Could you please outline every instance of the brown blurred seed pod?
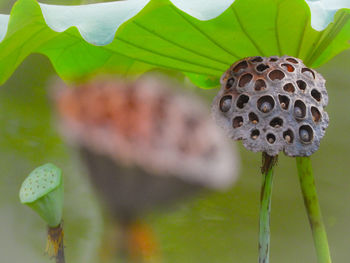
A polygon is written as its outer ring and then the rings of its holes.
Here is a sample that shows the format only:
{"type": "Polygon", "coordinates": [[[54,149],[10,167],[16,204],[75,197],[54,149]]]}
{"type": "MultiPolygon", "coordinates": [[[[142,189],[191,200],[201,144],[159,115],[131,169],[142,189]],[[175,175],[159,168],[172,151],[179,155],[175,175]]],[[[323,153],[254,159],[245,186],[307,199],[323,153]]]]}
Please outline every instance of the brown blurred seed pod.
{"type": "Polygon", "coordinates": [[[133,210],[137,210],[180,197],[193,190],[204,187],[218,189],[224,189],[232,185],[237,176],[238,159],[232,143],[225,139],[210,117],[206,108],[196,96],[180,91],[167,81],[148,76],[131,83],[110,79],[100,80],[76,87],[61,87],[57,89],[54,96],[55,100],[60,129],[65,138],[79,148],[88,166],[95,185],[103,191],[114,210],[132,214],[133,210]]]}

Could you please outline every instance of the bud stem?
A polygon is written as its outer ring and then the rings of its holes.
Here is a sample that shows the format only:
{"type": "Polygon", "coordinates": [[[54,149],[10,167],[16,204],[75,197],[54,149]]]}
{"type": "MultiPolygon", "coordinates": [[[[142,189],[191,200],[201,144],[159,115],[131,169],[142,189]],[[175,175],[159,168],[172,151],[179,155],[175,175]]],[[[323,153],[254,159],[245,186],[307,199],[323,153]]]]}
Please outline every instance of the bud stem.
{"type": "Polygon", "coordinates": [[[328,243],[327,236],[322,217],[317,195],[313,173],[311,162],[311,159],[308,157],[297,157],[296,159],[299,179],[304,200],[305,207],[307,212],[313,236],[318,262],[319,263],[331,263],[331,258],[328,243]]]}

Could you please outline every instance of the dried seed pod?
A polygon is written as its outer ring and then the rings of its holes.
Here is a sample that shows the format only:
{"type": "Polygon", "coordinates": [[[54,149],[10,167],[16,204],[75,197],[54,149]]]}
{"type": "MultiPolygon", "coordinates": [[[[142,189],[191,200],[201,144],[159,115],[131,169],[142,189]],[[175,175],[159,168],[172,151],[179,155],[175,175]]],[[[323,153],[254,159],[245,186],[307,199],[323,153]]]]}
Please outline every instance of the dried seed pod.
{"type": "MultiPolygon", "coordinates": [[[[115,80],[101,79],[75,88],[65,88],[59,87],[54,95],[59,116],[61,131],[70,142],[78,146],[82,151],[85,159],[89,159],[88,164],[99,162],[100,171],[103,167],[110,167],[112,172],[106,171],[99,176],[100,182],[113,179],[114,183],[107,183],[104,187],[111,187],[111,195],[125,193],[126,189],[115,190],[126,181],[134,176],[121,175],[119,184],[114,166],[125,167],[136,167],[146,175],[140,178],[135,185],[142,180],[142,190],[138,190],[141,204],[146,198],[142,195],[149,185],[149,189],[160,186],[160,182],[168,180],[175,189],[177,181],[200,187],[217,188],[226,188],[236,179],[238,162],[234,149],[227,141],[222,141],[222,133],[208,115],[206,109],[199,99],[190,94],[182,92],[175,92],[177,86],[155,77],[146,76],[132,83],[115,80]]],[[[232,96],[226,96],[221,99],[220,110],[229,112],[232,105],[232,96]]],[[[164,187],[162,191],[154,190],[153,197],[159,192],[157,197],[160,201],[165,199],[163,195],[171,192],[164,187]]],[[[125,207],[128,203],[122,197],[112,199],[125,207]]],[[[227,81],[233,84],[234,80],[227,81]]]]}
{"type": "Polygon", "coordinates": [[[265,152],[272,156],[276,155],[283,150],[287,156],[309,156],[317,150],[330,120],[324,109],[328,103],[328,98],[324,78],[317,72],[306,67],[300,59],[288,56],[274,57],[249,57],[235,63],[226,72],[221,79],[222,88],[214,100],[212,107],[213,114],[219,125],[223,127],[230,137],[236,140],[243,140],[244,147],[255,152],[265,152]],[[219,101],[225,97],[230,97],[229,109],[225,112],[219,106],[219,101]],[[232,79],[240,81],[236,82],[231,81],[228,87],[227,82],[232,79]]]}

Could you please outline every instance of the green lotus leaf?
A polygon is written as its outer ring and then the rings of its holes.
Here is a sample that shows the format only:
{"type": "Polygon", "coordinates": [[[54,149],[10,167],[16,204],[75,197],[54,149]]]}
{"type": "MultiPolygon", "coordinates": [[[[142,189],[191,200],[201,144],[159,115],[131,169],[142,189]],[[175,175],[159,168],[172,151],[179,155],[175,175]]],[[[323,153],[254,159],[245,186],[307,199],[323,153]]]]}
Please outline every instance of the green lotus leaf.
{"type": "Polygon", "coordinates": [[[316,29],[317,30],[322,30],[326,28],[328,24],[332,21],[333,21],[335,13],[340,9],[345,8],[350,8],[350,1],[346,0],[307,0],[307,2],[310,7],[311,12],[312,14],[311,23],[312,27],[316,29]]]}
{"type": "Polygon", "coordinates": [[[9,17],[10,16],[4,15],[0,15],[0,26],[1,24],[0,31],[0,43],[3,40],[6,34],[8,25],[9,17]]]}
{"type": "Polygon", "coordinates": [[[40,53],[47,56],[60,76],[65,80],[78,81],[98,73],[137,74],[157,68],[164,68],[182,71],[195,83],[203,87],[212,87],[218,85],[221,74],[234,62],[244,57],[253,56],[289,55],[299,57],[310,67],[318,67],[350,46],[350,15],[349,4],[344,0],[338,0],[332,4],[327,0],[312,1],[298,0],[219,0],[212,3],[200,4],[199,0],[133,0],[77,6],[59,6],[40,4],[33,0],[19,0],[14,6],[10,16],[0,16],[0,54],[0,83],[4,83],[23,60],[31,53],[40,53]]]}

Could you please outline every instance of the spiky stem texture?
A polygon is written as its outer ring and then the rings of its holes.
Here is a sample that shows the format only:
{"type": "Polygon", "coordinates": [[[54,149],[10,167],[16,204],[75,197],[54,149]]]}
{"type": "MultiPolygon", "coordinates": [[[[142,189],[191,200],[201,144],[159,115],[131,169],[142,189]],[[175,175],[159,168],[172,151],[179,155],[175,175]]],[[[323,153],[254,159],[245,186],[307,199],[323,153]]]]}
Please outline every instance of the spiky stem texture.
{"type": "Polygon", "coordinates": [[[48,230],[48,238],[46,250],[49,256],[55,258],[56,263],[65,263],[64,246],[64,233],[62,224],[58,225],[60,226],[54,227],[49,227],[48,230]]]}
{"type": "Polygon", "coordinates": [[[62,239],[62,243],[61,241],[57,256],[56,257],[56,263],[65,263],[64,247],[64,243],[62,239]]]}
{"type": "Polygon", "coordinates": [[[311,159],[308,157],[297,157],[296,159],[299,179],[304,200],[305,207],[308,215],[309,221],[311,228],[318,261],[318,263],[331,263],[331,258],[328,243],[327,236],[322,217],[317,195],[313,173],[311,162],[311,159]]]}

